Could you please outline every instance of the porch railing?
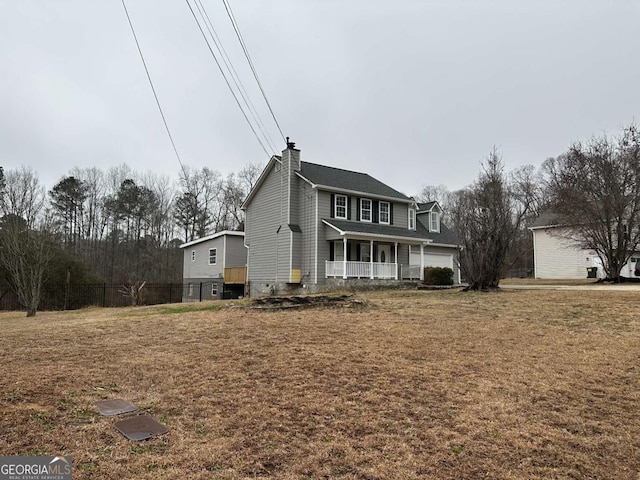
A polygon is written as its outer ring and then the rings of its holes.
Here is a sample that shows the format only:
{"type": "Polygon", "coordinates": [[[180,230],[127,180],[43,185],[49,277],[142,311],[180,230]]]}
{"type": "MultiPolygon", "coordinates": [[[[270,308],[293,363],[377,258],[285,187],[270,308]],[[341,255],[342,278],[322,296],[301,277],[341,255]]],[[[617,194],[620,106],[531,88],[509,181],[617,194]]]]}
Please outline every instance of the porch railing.
{"type": "Polygon", "coordinates": [[[336,277],[343,278],[345,275],[345,265],[346,267],[346,278],[368,278],[389,279],[395,279],[398,267],[396,263],[363,262],[347,261],[326,261],[326,277],[336,277]]]}
{"type": "Polygon", "coordinates": [[[419,280],[421,277],[421,265],[401,265],[401,278],[404,280],[419,280]]]}

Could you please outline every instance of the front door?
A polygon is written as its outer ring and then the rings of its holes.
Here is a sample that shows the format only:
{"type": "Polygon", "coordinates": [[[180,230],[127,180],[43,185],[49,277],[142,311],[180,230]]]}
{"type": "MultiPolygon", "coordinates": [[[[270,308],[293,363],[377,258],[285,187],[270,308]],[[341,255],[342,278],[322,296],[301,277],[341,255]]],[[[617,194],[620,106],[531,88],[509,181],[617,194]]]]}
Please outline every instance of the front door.
{"type": "Polygon", "coordinates": [[[378,248],[378,257],[377,261],[381,263],[391,263],[390,246],[388,245],[379,245],[378,248]]]}

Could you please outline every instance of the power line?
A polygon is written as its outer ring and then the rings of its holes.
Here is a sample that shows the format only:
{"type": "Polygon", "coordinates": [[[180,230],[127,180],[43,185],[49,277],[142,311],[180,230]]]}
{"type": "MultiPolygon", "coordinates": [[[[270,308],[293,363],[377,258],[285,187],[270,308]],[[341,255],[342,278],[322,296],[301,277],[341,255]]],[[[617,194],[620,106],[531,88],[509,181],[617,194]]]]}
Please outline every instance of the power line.
{"type": "Polygon", "coordinates": [[[164,124],[167,134],[169,138],[175,154],[183,173],[185,179],[187,176],[184,166],[182,162],[171,133],[163,111],[145,60],[127,8],[124,0],[121,0],[129,24],[141,59],[158,108],[164,124]]]}
{"type": "Polygon", "coordinates": [[[222,0],[228,15],[230,19],[239,41],[242,47],[243,51],[253,73],[255,79],[271,114],[276,125],[282,137],[282,139],[286,141],[283,133],[278,122],[268,99],[260,81],[256,70],[254,66],[245,43],[240,31],[239,27],[232,12],[231,7],[227,0],[222,0]]]}
{"type": "Polygon", "coordinates": [[[201,0],[195,0],[196,6],[203,20],[211,38],[233,80],[234,83],[259,130],[266,142],[273,152],[277,151],[270,136],[269,136],[265,126],[261,119],[233,65],[233,64],[226,51],[201,0]]]}
{"type": "Polygon", "coordinates": [[[194,19],[206,43],[208,48],[220,71],[229,89],[242,113],[253,133],[263,149],[266,155],[270,157],[271,155],[266,148],[246,114],[231,85],[220,63],[217,58],[201,25],[189,1],[190,0],[185,0],[194,19]]]}

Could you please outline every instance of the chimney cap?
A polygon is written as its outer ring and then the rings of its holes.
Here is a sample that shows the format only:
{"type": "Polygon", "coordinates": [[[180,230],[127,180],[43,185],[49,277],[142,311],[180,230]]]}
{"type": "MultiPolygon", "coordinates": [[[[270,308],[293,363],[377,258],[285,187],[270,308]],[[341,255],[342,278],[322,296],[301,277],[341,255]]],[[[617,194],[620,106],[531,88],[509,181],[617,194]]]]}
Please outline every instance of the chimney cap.
{"type": "Polygon", "coordinates": [[[290,137],[286,137],[287,150],[288,149],[295,149],[295,142],[291,142],[290,139],[290,137]]]}

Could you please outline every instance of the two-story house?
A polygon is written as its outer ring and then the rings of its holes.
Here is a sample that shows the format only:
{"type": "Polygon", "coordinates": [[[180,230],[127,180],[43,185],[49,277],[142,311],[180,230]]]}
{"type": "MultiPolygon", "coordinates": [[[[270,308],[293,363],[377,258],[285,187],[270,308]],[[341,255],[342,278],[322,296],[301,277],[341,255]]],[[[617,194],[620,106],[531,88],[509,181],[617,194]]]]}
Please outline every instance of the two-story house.
{"type": "Polygon", "coordinates": [[[436,202],[419,205],[412,199],[365,173],[356,172],[300,161],[300,152],[292,142],[288,142],[283,154],[271,158],[243,205],[245,213],[245,244],[248,249],[248,279],[250,295],[291,291],[316,291],[327,285],[354,282],[394,283],[407,279],[421,279],[424,266],[446,266],[454,269],[454,280],[460,282],[456,256],[457,248],[455,236],[441,221],[442,211],[436,202]]]}
{"type": "Polygon", "coordinates": [[[223,231],[179,245],[183,252],[183,302],[197,301],[226,298],[236,298],[243,295],[246,279],[247,250],[244,245],[244,232],[232,231],[223,231]]]}

